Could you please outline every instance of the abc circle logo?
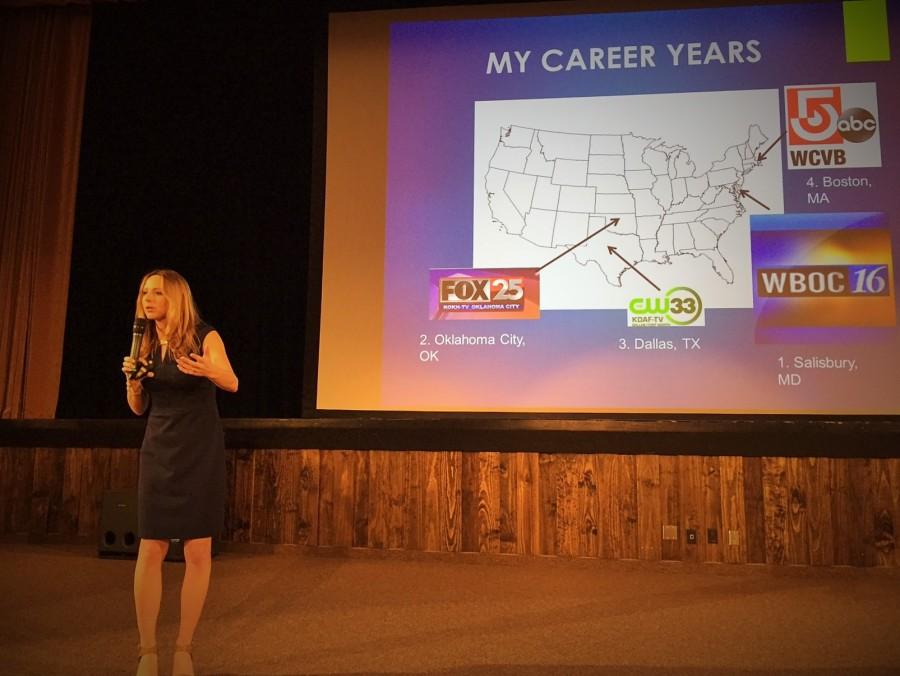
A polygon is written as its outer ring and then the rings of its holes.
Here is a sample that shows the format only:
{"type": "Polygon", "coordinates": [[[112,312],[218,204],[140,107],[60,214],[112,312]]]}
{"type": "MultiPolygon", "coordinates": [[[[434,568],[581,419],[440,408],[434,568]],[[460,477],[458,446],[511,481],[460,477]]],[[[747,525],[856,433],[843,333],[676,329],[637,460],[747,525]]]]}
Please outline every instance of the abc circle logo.
{"type": "Polygon", "coordinates": [[[873,115],[868,111],[862,108],[850,108],[842,112],[837,124],[838,133],[847,141],[855,143],[861,143],[870,139],[874,134],[877,128],[877,123],[873,115]]]}

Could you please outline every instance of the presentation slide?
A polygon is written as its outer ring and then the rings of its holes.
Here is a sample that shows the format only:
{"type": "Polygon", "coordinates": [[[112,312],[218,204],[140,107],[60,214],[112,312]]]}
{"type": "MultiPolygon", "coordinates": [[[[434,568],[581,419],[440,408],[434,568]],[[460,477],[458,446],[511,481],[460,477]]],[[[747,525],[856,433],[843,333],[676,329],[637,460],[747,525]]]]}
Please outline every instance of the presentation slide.
{"type": "Polygon", "coordinates": [[[900,174],[897,167],[900,70],[890,54],[900,7],[867,1],[657,11],[551,14],[552,5],[334,14],[330,24],[323,276],[317,404],[319,410],[477,412],[900,415],[900,345],[892,255],[900,249],[900,174]]]}

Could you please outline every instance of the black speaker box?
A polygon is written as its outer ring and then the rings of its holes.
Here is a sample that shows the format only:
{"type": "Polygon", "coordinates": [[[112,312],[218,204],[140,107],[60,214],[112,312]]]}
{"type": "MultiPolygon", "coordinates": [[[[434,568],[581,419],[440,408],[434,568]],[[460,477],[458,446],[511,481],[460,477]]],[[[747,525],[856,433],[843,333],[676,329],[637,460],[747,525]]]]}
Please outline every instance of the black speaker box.
{"type": "Polygon", "coordinates": [[[133,490],[111,490],[104,493],[100,520],[98,550],[100,556],[110,556],[119,555],[136,556],[139,542],[137,535],[137,493],[133,490]]]}

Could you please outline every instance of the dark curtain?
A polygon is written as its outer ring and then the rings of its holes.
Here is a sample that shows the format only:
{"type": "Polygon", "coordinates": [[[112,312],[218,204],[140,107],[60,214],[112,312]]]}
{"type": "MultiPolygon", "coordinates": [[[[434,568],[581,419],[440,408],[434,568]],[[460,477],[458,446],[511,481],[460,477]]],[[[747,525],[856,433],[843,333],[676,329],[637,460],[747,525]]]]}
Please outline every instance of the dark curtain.
{"type": "Polygon", "coordinates": [[[53,418],[57,403],[65,321],[85,77],[91,26],[90,5],[30,6],[0,8],[0,209],[0,409],[1,418],[53,418]]]}
{"type": "Polygon", "coordinates": [[[298,417],[301,412],[308,249],[313,44],[319,13],[312,2],[182,2],[95,4],[87,81],[67,323],[58,416],[66,418],[132,417],[125,403],[120,360],[128,352],[135,297],[142,274],[155,267],[168,267],[180,271],[190,283],[203,317],[219,331],[241,383],[238,394],[219,393],[220,410],[225,417],[298,417]]]}

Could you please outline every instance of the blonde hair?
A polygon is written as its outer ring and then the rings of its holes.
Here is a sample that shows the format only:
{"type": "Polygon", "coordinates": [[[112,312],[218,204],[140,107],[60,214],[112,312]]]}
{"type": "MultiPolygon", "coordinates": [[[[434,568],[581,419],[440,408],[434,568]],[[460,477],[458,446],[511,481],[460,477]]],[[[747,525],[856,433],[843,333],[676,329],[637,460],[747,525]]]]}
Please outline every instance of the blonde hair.
{"type": "MultiPolygon", "coordinates": [[[[157,275],[162,278],[162,293],[169,303],[166,315],[168,330],[168,342],[167,359],[201,352],[197,332],[197,326],[200,321],[200,317],[187,281],[177,272],[167,269],[158,269],[145,274],[141,281],[136,302],[135,317],[146,318],[141,300],[144,285],[150,277],[157,275]]],[[[160,345],[155,322],[149,321],[141,345],[140,356],[145,359],[160,345]]]]}

